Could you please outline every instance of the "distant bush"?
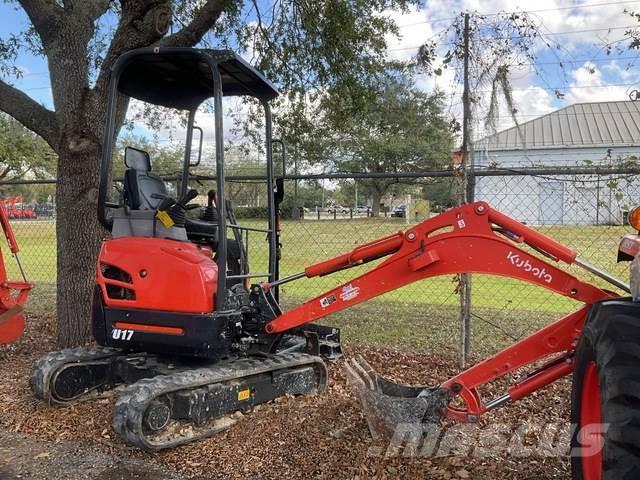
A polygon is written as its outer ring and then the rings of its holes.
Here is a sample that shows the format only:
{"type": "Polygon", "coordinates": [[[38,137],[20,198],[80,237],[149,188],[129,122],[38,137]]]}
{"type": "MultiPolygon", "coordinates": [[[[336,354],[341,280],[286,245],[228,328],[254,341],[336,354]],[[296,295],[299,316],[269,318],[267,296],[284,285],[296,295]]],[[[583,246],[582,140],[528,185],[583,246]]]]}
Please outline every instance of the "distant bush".
{"type": "Polygon", "coordinates": [[[268,215],[267,212],[267,207],[242,207],[240,208],[236,208],[233,210],[237,218],[245,218],[266,219],[268,215]]]}
{"type": "MultiPolygon", "coordinates": [[[[249,207],[235,208],[234,211],[235,214],[238,219],[268,219],[268,214],[267,207],[265,206],[263,207],[249,207]]],[[[291,207],[285,207],[280,209],[281,217],[286,219],[291,217],[291,207]]]]}

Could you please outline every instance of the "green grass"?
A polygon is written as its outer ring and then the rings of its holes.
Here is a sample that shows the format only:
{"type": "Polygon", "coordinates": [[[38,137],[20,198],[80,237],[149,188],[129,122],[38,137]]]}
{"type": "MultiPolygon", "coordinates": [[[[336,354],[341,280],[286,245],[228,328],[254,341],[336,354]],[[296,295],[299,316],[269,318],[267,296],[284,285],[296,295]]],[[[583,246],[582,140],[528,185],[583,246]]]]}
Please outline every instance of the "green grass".
{"type": "MultiPolygon", "coordinates": [[[[375,300],[333,316],[326,321],[343,328],[345,337],[353,341],[418,348],[457,348],[459,335],[457,317],[459,302],[454,279],[450,276],[424,280],[389,293],[375,300]]],[[[575,308],[575,302],[536,286],[505,278],[486,275],[473,275],[473,337],[476,351],[490,351],[512,342],[516,338],[575,308]]],[[[281,277],[299,272],[309,265],[348,251],[361,244],[405,228],[402,220],[380,219],[293,221],[282,221],[283,258],[281,264],[281,277]]],[[[12,224],[21,248],[20,257],[28,276],[37,285],[28,309],[37,312],[51,311],[54,305],[54,288],[56,267],[55,226],[53,222],[14,222],[12,224]]],[[[539,229],[545,233],[578,251],[581,258],[626,280],[628,263],[616,264],[616,251],[618,240],[629,229],[609,226],[553,226],[539,229]]],[[[303,279],[281,287],[282,302],[287,306],[293,306],[341,284],[371,268],[371,264],[319,278],[303,279]]],[[[250,232],[249,254],[252,272],[267,272],[267,244],[264,233],[250,232]]],[[[576,267],[570,267],[568,271],[602,286],[606,284],[576,267]]],[[[3,249],[10,278],[17,278],[19,270],[3,249]]],[[[240,220],[241,224],[264,228],[264,222],[240,220]]]]}

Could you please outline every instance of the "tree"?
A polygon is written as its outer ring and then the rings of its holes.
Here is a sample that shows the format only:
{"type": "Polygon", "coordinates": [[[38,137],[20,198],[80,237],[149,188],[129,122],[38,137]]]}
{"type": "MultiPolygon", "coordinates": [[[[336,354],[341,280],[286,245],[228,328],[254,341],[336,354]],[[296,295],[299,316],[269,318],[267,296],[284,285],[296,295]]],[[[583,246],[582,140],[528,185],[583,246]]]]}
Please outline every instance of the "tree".
{"type": "Polygon", "coordinates": [[[17,180],[29,175],[36,178],[51,178],[55,176],[55,155],[46,142],[12,118],[7,115],[0,114],[0,180],[17,180]]]}
{"type": "MultiPolygon", "coordinates": [[[[341,110],[335,105],[328,110],[333,114],[323,119],[328,128],[326,134],[328,149],[333,150],[332,156],[337,171],[373,173],[416,172],[445,166],[449,163],[452,140],[450,126],[443,113],[443,98],[441,93],[428,94],[411,86],[410,79],[403,76],[390,75],[372,92],[368,92],[369,100],[361,106],[343,105],[343,114],[335,114],[341,110]]],[[[380,201],[390,186],[401,182],[399,178],[387,177],[358,181],[363,187],[361,194],[372,198],[372,215],[379,215],[380,201]]]]}
{"type": "MultiPolygon", "coordinates": [[[[13,0],[27,15],[31,23],[25,31],[13,33],[0,41],[0,108],[44,139],[58,156],[57,214],[57,297],[58,343],[65,346],[85,341],[90,336],[89,317],[95,258],[104,233],[96,217],[97,190],[109,72],[117,57],[130,49],[154,45],[175,46],[193,46],[198,44],[212,31],[214,46],[234,46],[255,52],[257,62],[288,94],[291,99],[300,98],[310,89],[343,88],[365,82],[371,72],[377,69],[386,50],[385,35],[398,32],[395,24],[382,14],[385,10],[405,7],[413,0],[328,0],[324,2],[281,1],[260,3],[256,1],[224,0],[13,0]],[[21,48],[47,58],[55,110],[50,110],[10,84],[9,78],[20,72],[14,62],[21,48]]],[[[119,110],[122,124],[125,102],[121,101],[119,110]]]]}

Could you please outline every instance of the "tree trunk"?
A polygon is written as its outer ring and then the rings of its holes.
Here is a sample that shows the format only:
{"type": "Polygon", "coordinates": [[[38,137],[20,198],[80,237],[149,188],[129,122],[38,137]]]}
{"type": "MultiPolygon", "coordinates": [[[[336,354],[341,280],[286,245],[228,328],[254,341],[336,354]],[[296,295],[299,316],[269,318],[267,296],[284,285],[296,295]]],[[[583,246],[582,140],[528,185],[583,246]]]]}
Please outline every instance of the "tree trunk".
{"type": "Polygon", "coordinates": [[[73,141],[65,142],[58,161],[58,181],[56,193],[57,213],[56,235],[58,248],[57,261],[57,292],[58,344],[62,347],[73,346],[84,343],[91,338],[91,305],[97,255],[105,231],[97,220],[97,186],[99,182],[99,169],[100,147],[96,139],[90,140],[83,138],[80,143],[73,141]]]}
{"type": "Polygon", "coordinates": [[[381,193],[379,191],[376,187],[375,184],[371,191],[372,197],[372,204],[371,213],[372,217],[378,217],[380,214],[381,193]]]}

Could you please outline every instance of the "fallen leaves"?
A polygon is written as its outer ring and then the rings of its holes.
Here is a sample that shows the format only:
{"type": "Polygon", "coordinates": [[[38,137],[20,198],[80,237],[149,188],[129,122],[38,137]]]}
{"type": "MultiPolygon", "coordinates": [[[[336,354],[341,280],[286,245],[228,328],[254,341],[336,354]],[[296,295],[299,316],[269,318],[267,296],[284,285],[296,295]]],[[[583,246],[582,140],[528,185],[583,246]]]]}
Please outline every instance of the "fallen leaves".
{"type": "MultiPolygon", "coordinates": [[[[363,479],[422,478],[438,480],[474,479],[483,480],[534,478],[540,480],[569,478],[568,458],[561,456],[522,458],[504,453],[482,457],[454,453],[433,457],[421,456],[409,458],[401,455],[386,458],[387,444],[372,441],[361,407],[346,382],[341,361],[331,364],[327,391],[321,395],[291,398],[285,397],[247,413],[235,415],[236,424],[216,436],[172,450],[148,454],[125,445],[111,429],[111,410],[116,397],[104,398],[66,408],[52,408],[32,398],[28,385],[29,372],[34,361],[47,351],[55,349],[52,338],[39,334],[50,329],[47,325],[52,320],[30,318],[28,334],[19,346],[2,351],[0,363],[0,402],[3,406],[0,429],[16,431],[49,440],[77,440],[110,453],[155,461],[183,474],[200,478],[274,478],[363,479]]],[[[458,372],[457,359],[449,355],[416,353],[399,350],[346,345],[345,355],[361,354],[380,373],[395,381],[412,384],[436,384],[458,372]]],[[[536,425],[565,421],[569,415],[569,381],[563,380],[521,401],[491,412],[482,418],[478,428],[487,428],[498,423],[512,426],[532,424],[522,435],[524,443],[535,443],[541,434],[536,425]]],[[[488,399],[504,392],[505,382],[496,382],[481,392],[488,399]]]]}

